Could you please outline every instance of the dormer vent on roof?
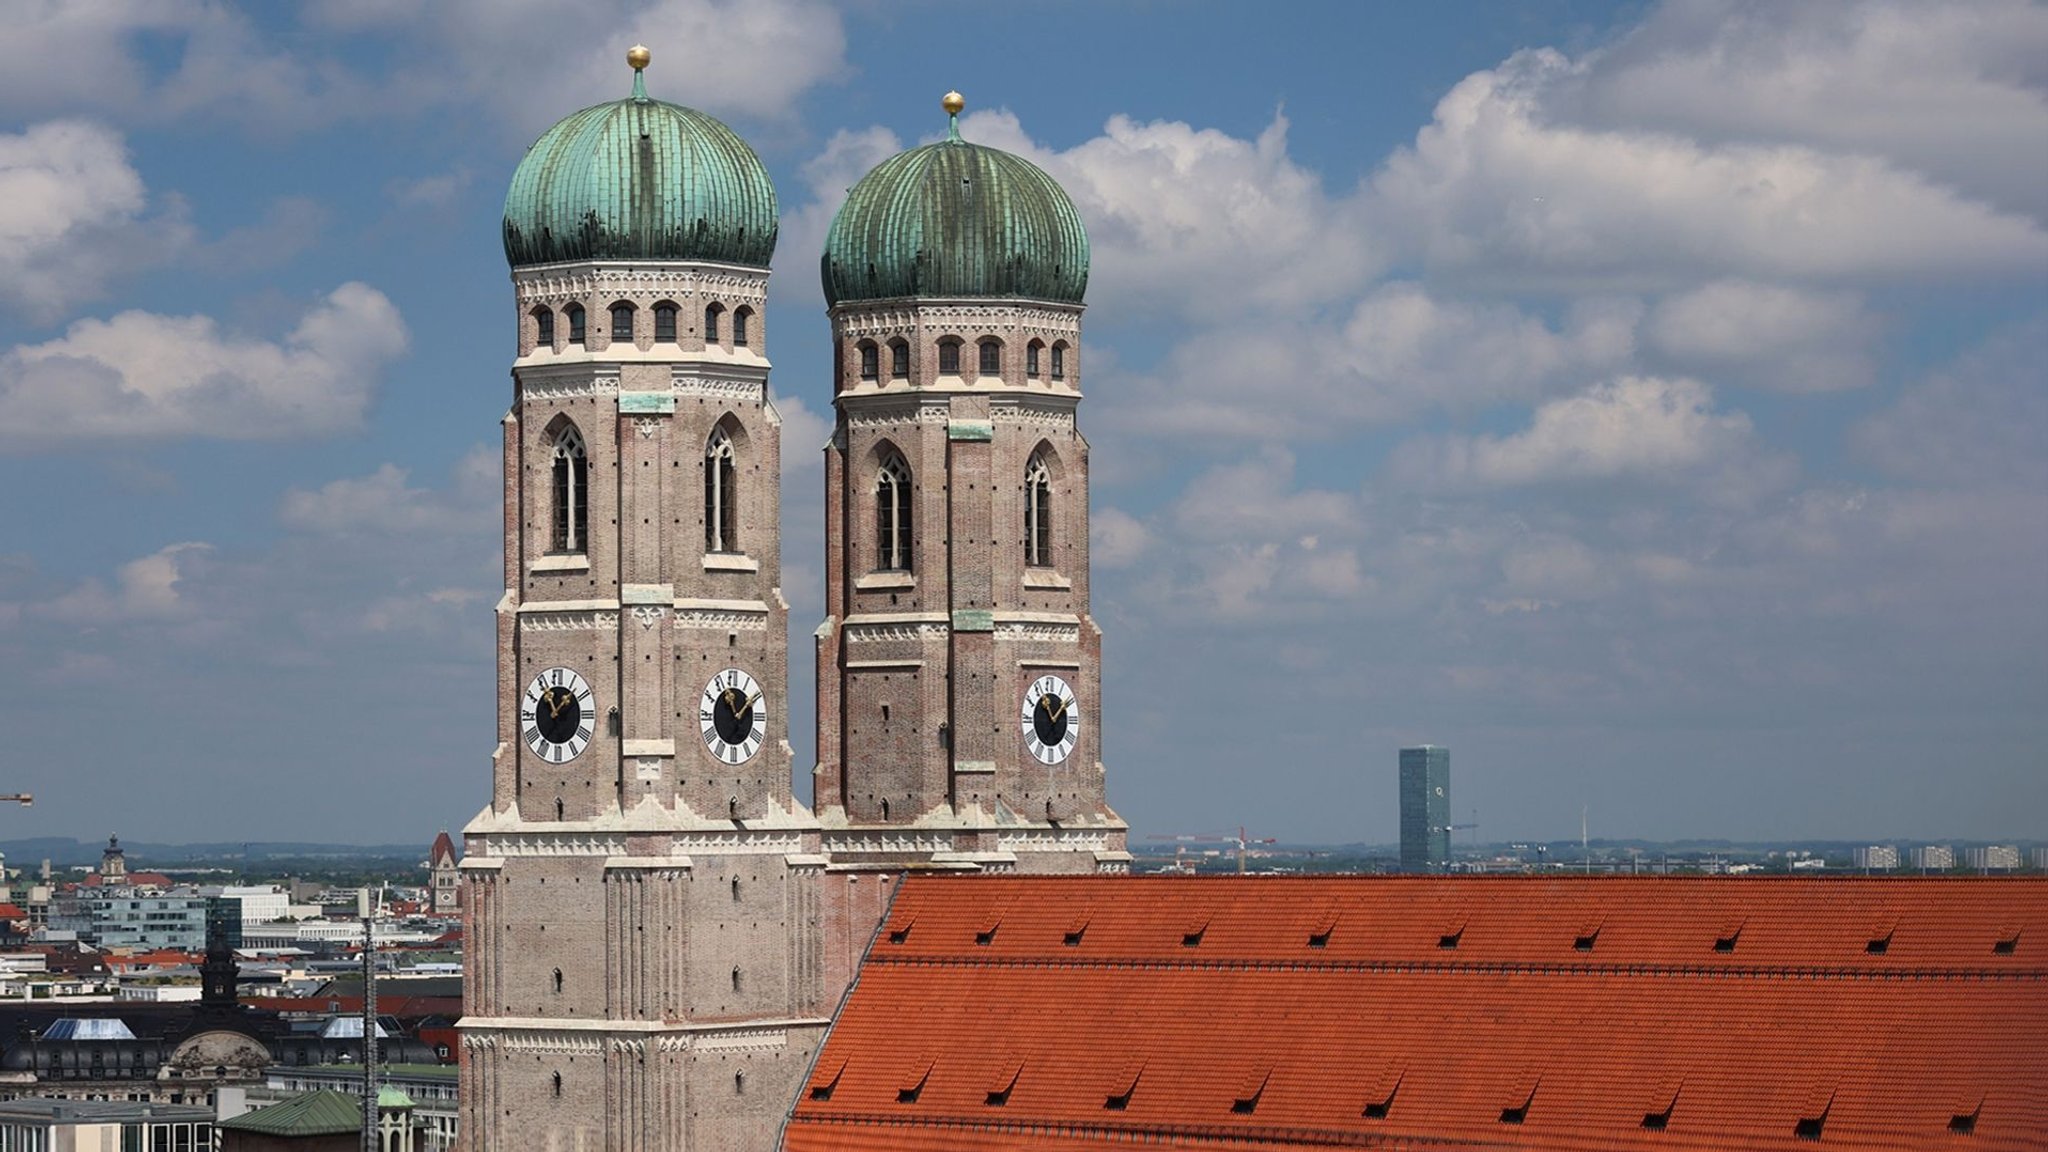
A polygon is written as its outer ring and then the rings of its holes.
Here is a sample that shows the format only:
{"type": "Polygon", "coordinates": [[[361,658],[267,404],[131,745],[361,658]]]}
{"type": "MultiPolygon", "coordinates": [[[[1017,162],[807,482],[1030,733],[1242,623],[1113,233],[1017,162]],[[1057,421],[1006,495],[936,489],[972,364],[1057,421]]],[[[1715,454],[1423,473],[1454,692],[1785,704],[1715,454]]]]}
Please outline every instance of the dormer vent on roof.
{"type": "Polygon", "coordinates": [[[1242,1079],[1234,1096],[1231,1110],[1233,1114],[1246,1115],[1254,1113],[1272,1075],[1272,1067],[1269,1063],[1253,1067],[1242,1079]]]}
{"type": "Polygon", "coordinates": [[[935,1058],[929,1055],[919,1055],[909,1066],[899,1083],[897,1094],[897,1103],[916,1103],[936,1062],[935,1058]]]}
{"type": "Polygon", "coordinates": [[[1006,1106],[1024,1065],[1024,1058],[1013,1056],[1005,1060],[998,1068],[997,1074],[990,1083],[985,1102],[988,1106],[995,1107],[1006,1106]]]}
{"type": "Polygon", "coordinates": [[[1658,1082],[1648,1098],[1648,1104],[1641,1123],[1643,1129],[1661,1131],[1668,1128],[1683,1082],[1675,1078],[1667,1078],[1658,1082]]]}
{"type": "Polygon", "coordinates": [[[1320,949],[1327,946],[1338,920],[1338,915],[1334,906],[1325,906],[1312,917],[1309,923],[1307,935],[1307,947],[1320,949]]]}
{"type": "Polygon", "coordinates": [[[1998,932],[1993,943],[1992,951],[1994,955],[2015,955],[2021,932],[2020,927],[2010,926],[1998,932]]]}
{"type": "Polygon", "coordinates": [[[1467,921],[1461,916],[1453,920],[1441,930],[1438,940],[1438,948],[1448,950],[1459,949],[1467,921]]]}
{"type": "Polygon", "coordinates": [[[1361,1114],[1368,1119],[1387,1119],[1402,1081],[1404,1070],[1400,1065],[1389,1062],[1370,1075],[1362,1079],[1364,1090],[1364,1102],[1361,1114]]]}
{"type": "Polygon", "coordinates": [[[1831,1083],[1816,1086],[1809,1091],[1794,1127],[1794,1137],[1804,1140],[1820,1140],[1835,1096],[1835,1086],[1831,1083]]]}
{"type": "Polygon", "coordinates": [[[1713,947],[1716,953],[1733,953],[1737,947],[1745,922],[1737,919],[1725,925],[1716,936],[1713,947]]]}
{"type": "Polygon", "coordinates": [[[1500,1123],[1518,1125],[1525,1123],[1540,1081],[1539,1074],[1525,1071],[1512,1082],[1499,1117],[1500,1123]]]}
{"type": "Polygon", "coordinates": [[[1063,935],[1063,945],[1067,947],[1078,947],[1082,942],[1092,918],[1092,909],[1080,912],[1069,922],[1063,935]]]}
{"type": "Polygon", "coordinates": [[[1191,948],[1200,946],[1209,925],[1208,919],[1191,922],[1184,930],[1182,937],[1182,946],[1191,948]]]}
{"type": "Polygon", "coordinates": [[[814,1070],[809,1085],[809,1098],[815,1101],[829,1101],[833,1094],[848,1062],[848,1058],[842,1055],[835,1060],[820,1063],[814,1070]]]}
{"type": "Polygon", "coordinates": [[[1127,1110],[1145,1066],[1144,1061],[1130,1061],[1120,1067],[1109,1083],[1104,1104],[1105,1110],[1120,1111],[1127,1110]]]}

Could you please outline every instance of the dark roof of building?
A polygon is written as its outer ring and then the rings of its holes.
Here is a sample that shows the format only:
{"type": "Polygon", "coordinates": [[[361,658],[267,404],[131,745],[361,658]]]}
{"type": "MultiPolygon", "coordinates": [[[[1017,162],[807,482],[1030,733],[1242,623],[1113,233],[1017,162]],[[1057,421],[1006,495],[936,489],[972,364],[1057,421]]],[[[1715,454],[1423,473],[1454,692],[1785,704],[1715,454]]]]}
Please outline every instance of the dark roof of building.
{"type": "Polygon", "coordinates": [[[788,1152],[864,1149],[1083,1149],[1130,1141],[1256,1149],[1448,1143],[1477,1149],[1798,1149],[1818,1135],[1830,1146],[1863,1149],[1928,1146],[1967,1132],[1971,1149],[2042,1148],[2048,1136],[2048,922],[2048,880],[1728,878],[1039,878],[912,876],[905,880],[800,1096],[785,1138],[788,1152]]]}

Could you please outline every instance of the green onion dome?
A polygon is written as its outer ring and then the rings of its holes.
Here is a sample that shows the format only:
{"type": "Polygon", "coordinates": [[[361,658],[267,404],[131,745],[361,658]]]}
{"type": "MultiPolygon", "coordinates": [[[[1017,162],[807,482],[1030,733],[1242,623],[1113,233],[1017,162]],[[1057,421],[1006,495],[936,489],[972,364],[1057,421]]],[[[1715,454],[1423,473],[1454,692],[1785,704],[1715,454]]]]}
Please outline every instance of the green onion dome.
{"type": "Polygon", "coordinates": [[[1079,304],[1083,301],[1089,269],[1089,246],[1081,219],[1067,193],[1043,169],[1010,153],[960,140],[957,129],[958,95],[949,94],[946,107],[956,116],[948,139],[898,154],[873,169],[852,188],[830,227],[820,270],[827,304],[901,297],[1023,297],[1079,304]]]}
{"type": "Polygon", "coordinates": [[[767,268],[777,239],[778,208],[772,182],[755,152],[723,122],[695,110],[649,98],[644,86],[645,48],[628,53],[636,71],[631,98],[586,108],[558,122],[535,142],[517,167],[505,202],[503,232],[506,257],[513,267],[561,261],[619,259],[723,262],[767,268]]]}

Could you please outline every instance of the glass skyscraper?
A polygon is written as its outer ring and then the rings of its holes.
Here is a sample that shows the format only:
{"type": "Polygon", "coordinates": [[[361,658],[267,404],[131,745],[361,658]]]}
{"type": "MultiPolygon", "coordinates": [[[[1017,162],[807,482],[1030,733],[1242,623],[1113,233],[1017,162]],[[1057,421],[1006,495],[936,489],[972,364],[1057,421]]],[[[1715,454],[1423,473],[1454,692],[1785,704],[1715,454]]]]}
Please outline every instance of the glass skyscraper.
{"type": "Polygon", "coordinates": [[[1449,750],[1445,747],[1426,745],[1399,750],[1400,861],[1403,872],[1439,872],[1447,869],[1450,855],[1449,750]]]}

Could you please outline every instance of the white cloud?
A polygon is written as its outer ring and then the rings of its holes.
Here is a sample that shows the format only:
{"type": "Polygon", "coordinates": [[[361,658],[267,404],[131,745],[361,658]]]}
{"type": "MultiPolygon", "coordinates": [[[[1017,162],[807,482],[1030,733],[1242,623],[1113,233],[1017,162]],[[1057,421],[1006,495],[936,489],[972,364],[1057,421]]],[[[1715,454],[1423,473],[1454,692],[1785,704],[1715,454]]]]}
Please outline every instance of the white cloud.
{"type": "Polygon", "coordinates": [[[2008,488],[2033,495],[2040,505],[2034,531],[2048,523],[2048,389],[2044,389],[2044,365],[2048,365],[2048,316],[2040,316],[1995,336],[1903,393],[1893,406],[1872,415],[1851,429],[1850,442],[1860,453],[1896,477],[1946,488],[2008,488]]]}
{"type": "Polygon", "coordinates": [[[60,339],[13,349],[0,360],[0,447],[34,451],[72,440],[191,436],[228,439],[268,439],[328,434],[360,426],[382,368],[405,350],[408,336],[396,308],[378,290],[348,282],[313,307],[281,343],[229,336],[208,316],[172,317],[137,311],[75,322],[60,339]]]}
{"type": "Polygon", "coordinates": [[[138,621],[169,621],[188,615],[192,607],[180,593],[180,583],[194,564],[212,551],[212,546],[201,541],[172,544],[121,566],[112,585],[91,577],[43,608],[52,619],[84,625],[99,626],[138,621]]]}
{"type": "Polygon", "coordinates": [[[145,183],[130,162],[120,133],[88,121],[66,120],[34,125],[18,135],[0,135],[0,300],[41,320],[53,319],[73,304],[102,295],[111,280],[133,269],[163,260],[190,239],[190,227],[176,214],[145,220],[149,202],[145,183]]]}
{"type": "Polygon", "coordinates": [[[412,487],[406,470],[388,462],[365,476],[339,478],[311,491],[295,488],[286,492],[280,504],[280,521],[289,529],[331,536],[393,536],[485,533],[501,523],[496,515],[502,492],[502,459],[500,453],[480,446],[470,450],[457,464],[451,487],[441,490],[412,487]]]}
{"type": "Polygon", "coordinates": [[[1173,349],[1165,364],[1137,379],[1119,379],[1110,394],[1106,423],[1153,435],[1196,435],[1237,441],[1247,436],[1325,439],[1435,410],[1470,411],[1496,403],[1535,401],[1564,383],[1626,366],[1633,351],[1639,306],[1628,300],[1589,300],[1571,309],[1558,329],[1510,304],[1476,302],[1438,295],[1413,282],[1393,282],[1377,287],[1332,320],[1270,321],[1198,331],[1173,349]]]}
{"type": "Polygon", "coordinates": [[[1152,544],[1151,533],[1141,520],[1120,509],[1106,506],[1092,510],[1090,516],[1090,567],[1108,570],[1127,568],[1138,562],[1152,544]]]}
{"type": "Polygon", "coordinates": [[[1517,486],[1555,482],[1623,478],[1668,479],[1748,457],[1754,450],[1752,421],[1744,413],[1715,411],[1711,388],[1694,380],[1624,377],[1538,407],[1527,429],[1507,436],[1456,436],[1405,445],[1392,464],[1396,475],[1421,486],[1517,486]]]}
{"type": "Polygon", "coordinates": [[[1664,299],[1645,325],[1649,343],[1681,370],[1720,377],[1731,377],[1766,388],[1791,392],[1818,392],[1860,387],[1873,381],[1879,323],[1865,312],[1859,293],[1813,291],[1724,279],[1664,299]]]}
{"type": "Polygon", "coordinates": [[[1909,0],[1825,4],[1763,5],[1733,0],[1690,0],[1665,4],[1550,97],[1551,106],[1598,124],[1677,133],[1717,145],[1738,141],[1808,144],[1839,152],[1882,156],[2007,209],[2048,219],[2048,97],[2038,65],[2048,54],[2048,8],[2021,0],[1981,0],[1968,4],[1932,4],[1909,0]]]}
{"type": "Polygon", "coordinates": [[[1794,143],[1706,143],[1667,132],[1585,126],[1550,108],[1555,91],[1577,84],[1592,63],[1539,48],[1518,52],[1496,69],[1470,75],[1439,102],[1433,122],[1390,158],[1373,180],[1381,228],[1407,241],[1434,272],[1493,283],[1556,288],[1665,286],[1705,275],[1850,281],[2035,272],[2048,265],[2048,234],[2037,221],[1990,207],[1890,158],[1794,143]]]}
{"type": "Polygon", "coordinates": [[[963,119],[962,136],[1021,154],[1044,167],[1070,194],[1088,227],[1092,254],[1090,295],[1135,310],[1182,311],[1211,318],[1240,315],[1245,309],[1293,310],[1346,293],[1368,282],[1384,258],[1365,224],[1359,192],[1330,196],[1318,173],[1295,162],[1287,151],[1287,119],[1280,115],[1253,141],[1175,121],[1139,122],[1121,114],[1110,119],[1101,134],[1065,151],[1052,151],[1033,142],[1008,110],[972,113],[963,119]]]}
{"type": "Polygon", "coordinates": [[[778,234],[776,256],[776,301],[783,306],[823,301],[817,267],[831,223],[852,185],[883,160],[903,150],[902,141],[893,133],[879,126],[858,130],[842,129],[834,133],[820,153],[802,165],[800,176],[810,195],[801,206],[785,201],[778,234]]]}

